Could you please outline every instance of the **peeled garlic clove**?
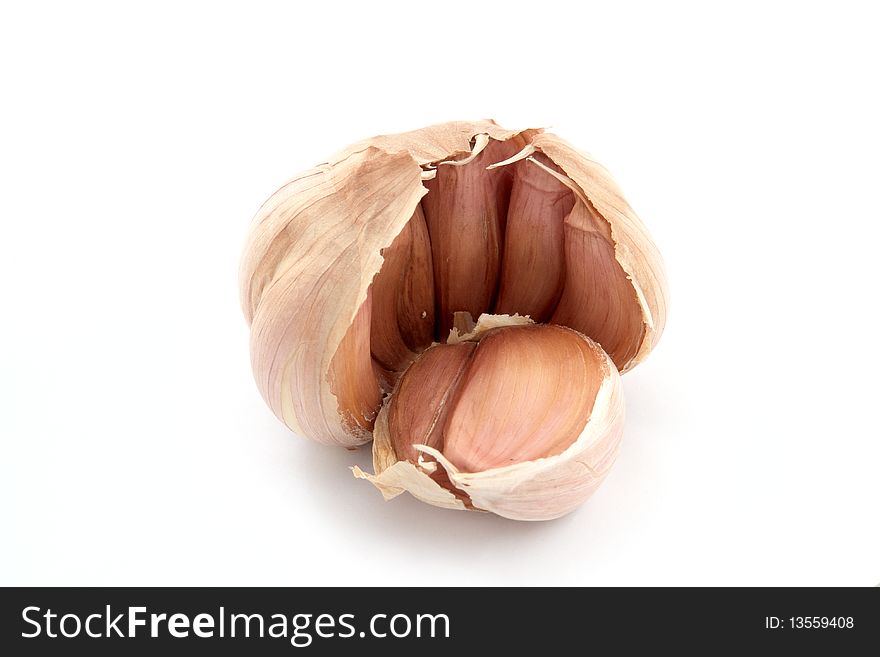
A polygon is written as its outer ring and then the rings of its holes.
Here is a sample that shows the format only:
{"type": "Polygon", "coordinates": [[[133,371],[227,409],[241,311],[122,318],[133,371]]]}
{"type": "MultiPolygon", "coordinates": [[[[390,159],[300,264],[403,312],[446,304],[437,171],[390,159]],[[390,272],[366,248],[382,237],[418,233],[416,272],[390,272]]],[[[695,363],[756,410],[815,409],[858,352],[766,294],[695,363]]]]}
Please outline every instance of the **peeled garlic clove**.
{"type": "Polygon", "coordinates": [[[404,374],[382,408],[376,428],[374,449],[376,476],[355,469],[355,475],[372,481],[388,498],[405,490],[430,503],[453,508],[476,508],[519,520],[544,520],[564,515],[584,501],[604,479],[618,451],[623,421],[623,406],[618,373],[607,354],[593,341],[572,329],[554,325],[523,324],[521,318],[482,316],[474,331],[453,344],[439,344],[425,351],[404,374]]]}

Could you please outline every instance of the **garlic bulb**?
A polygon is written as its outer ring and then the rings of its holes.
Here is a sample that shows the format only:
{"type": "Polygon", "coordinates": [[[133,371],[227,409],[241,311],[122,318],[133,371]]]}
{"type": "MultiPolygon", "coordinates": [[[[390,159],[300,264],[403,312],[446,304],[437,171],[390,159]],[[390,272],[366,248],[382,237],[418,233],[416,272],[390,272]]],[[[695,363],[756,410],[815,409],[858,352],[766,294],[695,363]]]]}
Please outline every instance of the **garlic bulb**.
{"type": "MultiPolygon", "coordinates": [[[[614,455],[622,418],[617,370],[626,372],[647,357],[662,333],[666,310],[666,287],[661,259],[649,235],[603,167],[556,136],[539,130],[507,131],[490,121],[449,123],[357,143],[284,185],[262,206],[252,226],[240,269],[242,306],[251,328],[252,363],[259,390],[275,414],[294,431],[325,443],[353,447],[373,438],[377,475],[366,475],[389,496],[405,488],[430,502],[458,508],[481,508],[517,518],[552,518],[573,508],[601,479],[614,455]],[[531,458],[508,465],[463,461],[443,447],[442,435],[423,447],[407,449],[396,443],[387,418],[401,415],[399,394],[421,365],[450,343],[479,344],[462,336],[494,326],[498,341],[520,343],[490,315],[524,317],[547,326],[528,330],[558,337],[559,326],[605,356],[590,367],[592,405],[572,422],[585,422],[559,453],[530,452],[531,458]],[[563,478],[545,462],[569,463],[563,478]]],[[[541,376],[567,365],[551,356],[541,376]]],[[[492,367],[498,371],[515,370],[515,360],[492,367]]],[[[558,419],[554,410],[542,414],[551,424],[558,419]]],[[[473,358],[489,349],[476,345],[473,358]]],[[[403,409],[415,418],[422,409],[403,409]]],[[[484,440],[494,441],[487,425],[484,440]]]]}

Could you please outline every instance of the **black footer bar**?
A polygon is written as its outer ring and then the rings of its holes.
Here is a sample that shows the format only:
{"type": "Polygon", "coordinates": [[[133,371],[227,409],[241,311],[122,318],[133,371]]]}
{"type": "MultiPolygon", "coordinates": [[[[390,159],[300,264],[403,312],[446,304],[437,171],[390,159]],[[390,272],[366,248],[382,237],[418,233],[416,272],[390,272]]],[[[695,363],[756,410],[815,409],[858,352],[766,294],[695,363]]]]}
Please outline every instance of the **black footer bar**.
{"type": "Polygon", "coordinates": [[[76,648],[90,655],[146,654],[181,655],[205,650],[210,654],[343,654],[366,650],[384,654],[449,654],[449,649],[471,654],[483,647],[520,654],[534,650],[551,655],[579,647],[591,652],[601,645],[634,653],[647,645],[681,654],[713,654],[719,649],[808,649],[849,655],[848,651],[880,646],[880,589],[686,589],[629,589],[305,588],[11,588],[0,590],[0,644],[5,655],[64,654],[76,648]]]}

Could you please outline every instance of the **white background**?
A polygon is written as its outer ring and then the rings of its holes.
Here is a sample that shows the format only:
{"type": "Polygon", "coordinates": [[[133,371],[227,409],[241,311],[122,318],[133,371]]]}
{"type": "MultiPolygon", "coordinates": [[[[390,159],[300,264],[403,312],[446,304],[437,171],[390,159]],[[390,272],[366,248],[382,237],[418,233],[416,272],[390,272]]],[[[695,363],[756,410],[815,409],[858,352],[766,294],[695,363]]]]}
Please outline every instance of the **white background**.
{"type": "Polygon", "coordinates": [[[0,9],[0,299],[0,584],[309,584],[874,585],[880,582],[880,434],[878,430],[878,241],[880,158],[877,20],[863,3],[737,3],[722,11],[710,3],[436,2],[413,3],[141,3],[20,3],[0,9]],[[624,379],[629,416],[622,453],[607,482],[581,510],[557,522],[533,524],[431,508],[405,496],[387,504],[367,483],[351,478],[346,466],[369,464],[369,454],[322,447],[289,433],[263,405],[249,371],[248,332],[237,303],[237,265],[248,223],[263,200],[289,177],[358,138],[454,119],[484,117],[512,127],[545,125],[595,155],[613,172],[665,254],[673,297],[667,332],[651,358],[624,379]]]}

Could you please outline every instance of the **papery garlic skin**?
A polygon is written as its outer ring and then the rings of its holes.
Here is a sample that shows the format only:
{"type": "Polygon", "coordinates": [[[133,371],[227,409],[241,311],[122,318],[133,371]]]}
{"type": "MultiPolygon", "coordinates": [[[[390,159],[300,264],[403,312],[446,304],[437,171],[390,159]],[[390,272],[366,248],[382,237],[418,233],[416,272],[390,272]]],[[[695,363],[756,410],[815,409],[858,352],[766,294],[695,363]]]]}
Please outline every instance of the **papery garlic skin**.
{"type": "Polygon", "coordinates": [[[241,267],[242,296],[245,312],[251,323],[251,355],[255,378],[261,394],[277,416],[294,431],[325,443],[352,446],[369,441],[371,425],[381,398],[379,387],[369,376],[372,366],[369,353],[356,344],[340,355],[345,359],[346,375],[331,376],[331,364],[356,318],[369,332],[370,310],[362,311],[370,283],[382,264],[381,248],[388,246],[403,229],[425,191],[421,184],[421,167],[406,153],[393,155],[368,147],[333,166],[325,165],[289,182],[264,204],[252,229],[241,267]],[[347,382],[366,388],[354,394],[365,399],[358,416],[341,414],[336,393],[347,382]],[[378,196],[361,194],[364,187],[377,189],[378,196]]]}
{"type": "MultiPolygon", "coordinates": [[[[404,367],[409,358],[393,339],[386,340],[380,363],[371,352],[370,337],[374,324],[371,286],[383,267],[383,250],[392,246],[421,206],[429,228],[445,211],[432,215],[429,187],[440,195],[448,174],[443,167],[491,167],[489,154],[514,161],[498,174],[517,181],[516,167],[543,167],[572,189],[574,206],[564,219],[565,249],[576,252],[562,255],[583,267],[567,266],[550,275],[566,277],[558,301],[543,307],[528,294],[508,290],[503,295],[514,300],[504,312],[518,312],[519,298],[549,316],[549,321],[573,327],[606,347],[622,373],[644,359],[657,342],[666,320],[666,282],[661,259],[648,234],[603,167],[556,136],[536,130],[510,131],[488,121],[447,123],[397,135],[382,136],[357,143],[287,183],[263,205],[253,222],[240,268],[242,308],[251,327],[251,359],[258,388],[273,412],[294,431],[324,443],[352,447],[370,440],[384,394],[399,374],[392,367],[404,367]],[[581,314],[586,299],[595,312],[581,314]]],[[[472,308],[457,308],[458,303],[486,304],[485,292],[469,300],[454,295],[468,293],[466,284],[449,287],[449,303],[438,301],[435,339],[445,339],[441,329],[449,326],[449,313],[472,308]]],[[[432,257],[455,258],[444,237],[432,246],[432,257]]],[[[505,272],[501,253],[495,286],[516,278],[516,272],[505,272]]],[[[547,232],[546,245],[559,244],[558,229],[547,232]]],[[[442,262],[432,268],[443,277],[442,262]]],[[[405,320],[415,326],[417,317],[409,315],[405,320]]],[[[487,494],[485,505],[496,505],[487,494]]],[[[552,278],[541,290],[552,288],[552,278]]]]}

